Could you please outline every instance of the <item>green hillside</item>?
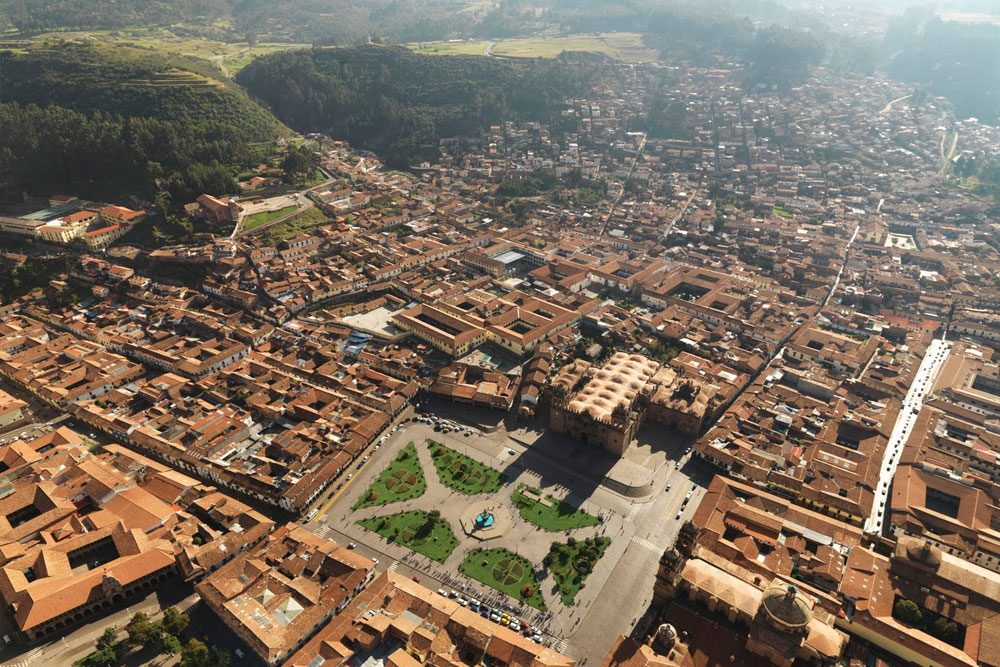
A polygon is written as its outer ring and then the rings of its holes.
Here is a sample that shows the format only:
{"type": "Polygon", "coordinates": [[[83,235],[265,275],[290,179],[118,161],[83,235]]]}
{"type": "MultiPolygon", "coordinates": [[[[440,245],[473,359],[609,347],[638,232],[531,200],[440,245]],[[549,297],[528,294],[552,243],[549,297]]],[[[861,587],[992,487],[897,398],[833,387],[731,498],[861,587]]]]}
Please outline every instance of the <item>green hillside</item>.
{"type": "Polygon", "coordinates": [[[253,95],[266,103],[278,118],[299,132],[320,131],[381,154],[390,165],[401,166],[438,156],[438,139],[467,135],[502,119],[514,117],[558,122],[563,99],[584,93],[606,73],[606,60],[599,56],[576,55],[552,60],[505,60],[474,56],[443,57],[417,54],[400,47],[367,46],[287,51],[257,58],[239,73],[236,80],[253,95]]]}
{"type": "Polygon", "coordinates": [[[20,53],[0,52],[0,87],[3,91],[0,122],[5,129],[0,180],[6,193],[18,190],[40,193],[62,190],[93,196],[114,196],[124,191],[149,192],[154,178],[166,179],[176,194],[185,196],[212,184],[214,192],[233,189],[230,176],[239,168],[257,160],[272,147],[274,139],[289,131],[234,84],[214,77],[221,76],[208,62],[180,56],[171,57],[122,46],[63,43],[20,53]]]}

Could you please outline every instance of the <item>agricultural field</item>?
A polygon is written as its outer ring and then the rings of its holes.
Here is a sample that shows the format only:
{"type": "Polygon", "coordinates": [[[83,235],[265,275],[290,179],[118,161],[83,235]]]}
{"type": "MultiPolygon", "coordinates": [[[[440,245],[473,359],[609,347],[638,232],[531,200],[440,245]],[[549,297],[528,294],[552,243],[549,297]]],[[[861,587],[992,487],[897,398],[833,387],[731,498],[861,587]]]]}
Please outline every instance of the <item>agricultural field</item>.
{"type": "Polygon", "coordinates": [[[354,505],[352,509],[359,509],[390,504],[420,497],[426,489],[426,483],[414,444],[410,441],[372,484],[366,492],[354,505]]]}
{"type": "Polygon", "coordinates": [[[503,548],[487,549],[478,548],[471,551],[458,569],[461,573],[497,590],[540,610],[547,609],[535,578],[532,564],[526,559],[503,548]]]}

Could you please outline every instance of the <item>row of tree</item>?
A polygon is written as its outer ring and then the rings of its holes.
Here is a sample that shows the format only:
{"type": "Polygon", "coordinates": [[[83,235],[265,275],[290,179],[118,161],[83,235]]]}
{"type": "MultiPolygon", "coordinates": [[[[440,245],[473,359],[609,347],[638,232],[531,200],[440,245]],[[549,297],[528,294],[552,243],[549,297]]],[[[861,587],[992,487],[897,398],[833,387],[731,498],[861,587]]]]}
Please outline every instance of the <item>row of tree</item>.
{"type": "Polygon", "coordinates": [[[95,650],[82,659],[74,663],[75,667],[114,667],[132,650],[147,649],[157,654],[180,655],[180,667],[229,667],[231,659],[227,652],[207,647],[202,641],[192,638],[182,644],[181,637],[189,625],[190,619],[187,614],[170,607],[165,610],[161,619],[153,620],[144,612],[137,612],[125,627],[125,637],[121,638],[117,629],[108,627],[97,640],[95,650]]]}

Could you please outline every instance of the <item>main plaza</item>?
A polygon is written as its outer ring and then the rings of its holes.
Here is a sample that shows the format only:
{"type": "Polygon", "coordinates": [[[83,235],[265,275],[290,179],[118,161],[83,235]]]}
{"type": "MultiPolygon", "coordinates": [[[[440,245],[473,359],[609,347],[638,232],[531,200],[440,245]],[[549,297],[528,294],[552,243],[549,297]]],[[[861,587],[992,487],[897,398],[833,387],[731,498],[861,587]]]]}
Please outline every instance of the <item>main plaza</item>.
{"type": "Polygon", "coordinates": [[[646,608],[660,552],[673,540],[681,523],[695,507],[709,475],[694,468],[685,455],[685,443],[669,431],[644,431],[629,455],[620,458],[544,429],[511,428],[479,411],[452,405],[435,406],[435,414],[463,424],[463,429],[447,432],[415,418],[404,422],[369,460],[361,463],[341,489],[337,488],[308,527],[321,534],[353,544],[357,550],[380,561],[380,567],[401,571],[428,586],[525,621],[541,631],[541,641],[579,658],[601,654],[612,628],[624,632],[646,608]]]}

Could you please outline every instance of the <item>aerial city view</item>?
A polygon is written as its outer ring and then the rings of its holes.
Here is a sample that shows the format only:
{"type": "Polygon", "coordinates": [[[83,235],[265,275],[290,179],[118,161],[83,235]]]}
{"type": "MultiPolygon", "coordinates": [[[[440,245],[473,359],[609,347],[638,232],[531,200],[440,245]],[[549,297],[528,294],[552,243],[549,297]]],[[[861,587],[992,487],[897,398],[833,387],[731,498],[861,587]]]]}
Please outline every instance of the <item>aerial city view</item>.
{"type": "Polygon", "coordinates": [[[0,0],[0,667],[421,667],[976,667],[1000,667],[1000,3],[996,0],[220,0],[0,0]]]}

